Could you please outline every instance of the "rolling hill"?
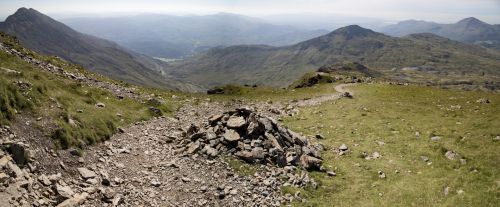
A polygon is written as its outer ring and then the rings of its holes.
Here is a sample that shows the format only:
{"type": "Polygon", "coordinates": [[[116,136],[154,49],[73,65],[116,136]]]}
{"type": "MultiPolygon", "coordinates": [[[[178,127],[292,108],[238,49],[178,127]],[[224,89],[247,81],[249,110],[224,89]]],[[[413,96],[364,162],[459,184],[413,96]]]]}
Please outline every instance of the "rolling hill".
{"type": "Polygon", "coordinates": [[[382,29],[382,32],[390,35],[399,37],[415,33],[431,33],[462,42],[477,44],[482,46],[496,49],[500,49],[500,26],[488,24],[480,20],[473,17],[470,17],[453,24],[440,24],[433,22],[411,20],[400,22],[397,24],[387,26],[382,29]]]}
{"type": "Polygon", "coordinates": [[[214,15],[194,16],[181,16],[154,14],[145,14],[127,17],[83,18],[63,19],[62,21],[78,31],[113,41],[133,50],[150,56],[172,58],[181,58],[201,51],[205,51],[213,47],[246,44],[264,44],[276,46],[289,45],[328,33],[327,30],[308,30],[300,29],[290,26],[270,24],[256,18],[227,13],[219,13],[214,15]]]}
{"type": "Polygon", "coordinates": [[[153,87],[186,90],[191,90],[197,88],[194,85],[182,83],[172,78],[168,78],[161,75],[161,71],[164,63],[146,56],[130,51],[121,47],[115,43],[78,32],[63,24],[33,9],[20,8],[16,13],[8,17],[5,21],[0,23],[0,30],[6,33],[17,37],[24,46],[47,55],[55,55],[74,63],[79,64],[92,71],[130,83],[153,87]]]}
{"type": "Polygon", "coordinates": [[[440,75],[475,76],[499,77],[500,73],[500,53],[493,50],[454,41],[431,34],[418,34],[406,36],[402,38],[392,37],[353,25],[338,29],[326,35],[322,36],[290,46],[276,47],[261,45],[246,45],[215,48],[205,53],[183,61],[172,62],[167,70],[168,74],[181,79],[195,82],[207,88],[227,84],[252,84],[277,87],[284,87],[300,77],[305,73],[316,70],[321,66],[346,61],[355,61],[382,72],[393,78],[401,78],[397,72],[404,68],[415,67],[424,74],[434,78],[440,75]]]}

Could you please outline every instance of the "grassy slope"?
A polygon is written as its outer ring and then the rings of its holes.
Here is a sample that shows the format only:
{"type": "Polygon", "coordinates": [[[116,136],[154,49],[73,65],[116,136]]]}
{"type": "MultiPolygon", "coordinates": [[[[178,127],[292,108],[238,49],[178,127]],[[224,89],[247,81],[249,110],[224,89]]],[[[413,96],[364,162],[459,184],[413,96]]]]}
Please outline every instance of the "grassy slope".
{"type": "MultiPolygon", "coordinates": [[[[0,100],[1,107],[0,114],[0,124],[7,124],[15,119],[16,113],[24,110],[33,113],[35,117],[40,117],[55,124],[57,130],[48,131],[52,137],[58,139],[62,147],[81,146],[103,140],[108,138],[117,131],[117,127],[127,125],[134,122],[151,118],[153,114],[148,110],[149,104],[130,99],[119,100],[112,94],[103,90],[83,85],[41,70],[13,56],[0,52],[0,73],[0,89],[1,93],[0,100]],[[16,85],[20,81],[30,83],[28,89],[24,90],[16,85]],[[106,107],[101,109],[94,105],[99,102],[105,103],[106,107]],[[5,69],[16,70],[21,74],[8,73],[5,69]],[[78,113],[78,110],[83,110],[83,113],[78,113]],[[76,124],[71,124],[70,118],[76,124]],[[121,117],[116,115],[121,113],[121,117]]],[[[70,65],[54,58],[32,54],[36,57],[51,62],[56,65],[62,66],[69,71],[79,70],[77,66],[70,65]]],[[[172,109],[168,103],[158,107],[165,113],[169,113],[172,109]]],[[[140,89],[144,91],[151,91],[148,89],[140,89]]]]}
{"type": "MultiPolygon", "coordinates": [[[[338,173],[337,177],[332,178],[320,173],[311,174],[323,185],[317,190],[308,189],[302,192],[308,203],[296,203],[297,206],[370,206],[495,206],[499,198],[499,183],[500,142],[496,142],[492,139],[500,134],[500,121],[497,116],[500,112],[500,95],[491,93],[444,90],[428,87],[413,87],[381,85],[362,85],[355,88],[356,99],[341,99],[335,103],[326,103],[320,106],[303,109],[300,115],[283,120],[292,129],[310,135],[321,133],[327,138],[321,141],[328,148],[337,147],[344,143],[348,145],[352,151],[346,156],[339,156],[331,151],[324,151],[325,165],[338,173]],[[452,161],[446,159],[443,153],[447,150],[453,150],[465,157],[468,163],[462,166],[458,160],[452,161]],[[371,153],[375,151],[382,153],[382,158],[375,160],[366,160],[360,157],[362,152],[371,153]],[[493,102],[489,104],[475,103],[480,98],[487,98],[493,102]],[[379,179],[377,173],[380,169],[387,175],[387,179],[379,179]],[[438,135],[443,138],[439,141],[431,141],[430,136],[438,135]],[[428,156],[432,164],[425,163],[420,156],[428,156]],[[450,187],[450,194],[445,197],[443,191],[446,186],[450,187]],[[386,142],[383,146],[376,144],[376,140],[386,142]],[[463,190],[464,194],[458,194],[456,190],[463,190]],[[414,135],[417,131],[421,134],[419,138],[414,135]],[[460,109],[452,107],[460,105],[460,109]]],[[[285,189],[287,193],[296,189],[285,189]]]]}

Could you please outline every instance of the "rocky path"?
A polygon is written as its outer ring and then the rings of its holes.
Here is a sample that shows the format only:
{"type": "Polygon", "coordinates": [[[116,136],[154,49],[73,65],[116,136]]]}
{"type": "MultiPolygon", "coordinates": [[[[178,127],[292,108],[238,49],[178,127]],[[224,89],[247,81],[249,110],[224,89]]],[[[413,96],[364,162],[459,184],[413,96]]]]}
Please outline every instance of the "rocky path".
{"type": "Polygon", "coordinates": [[[347,95],[347,96],[351,96],[354,94],[349,90],[346,88],[355,84],[349,83],[351,84],[340,84],[336,86],[334,88],[337,92],[338,93],[329,94],[304,100],[300,100],[293,105],[300,107],[313,106],[318,105],[324,102],[337,100],[347,95]]]}
{"type": "MultiPolygon", "coordinates": [[[[281,148],[283,141],[280,134],[291,139],[283,157],[286,167],[279,167],[273,163],[263,162],[254,165],[257,170],[255,174],[241,175],[227,163],[228,156],[207,156],[202,153],[193,153],[198,148],[193,148],[193,139],[185,139],[191,125],[204,126],[209,118],[241,107],[243,103],[232,103],[200,102],[189,100],[186,104],[177,111],[174,118],[162,117],[139,123],[123,129],[107,141],[93,146],[83,152],[83,156],[76,150],[56,150],[49,140],[35,127],[31,126],[29,118],[20,117],[13,126],[0,129],[0,200],[0,206],[166,206],[278,206],[286,204],[295,199],[301,199],[299,195],[282,194],[280,189],[284,186],[302,187],[306,186],[317,187],[316,183],[308,177],[307,171],[300,171],[296,165],[307,166],[318,163],[322,147],[298,135],[278,127],[274,133],[280,144],[272,143],[275,148],[281,148]]],[[[326,101],[336,100],[351,92],[344,88],[351,84],[342,84],[335,87],[337,93],[291,103],[285,108],[282,103],[271,104],[261,103],[250,104],[256,112],[272,120],[304,106],[316,105],[326,101]]],[[[259,137],[240,146],[238,150],[250,152],[250,157],[268,159],[271,155],[271,150],[260,145],[265,138],[259,137]]],[[[55,67],[16,53],[22,58],[46,70],[57,72],[69,78],[75,76],[55,67]]],[[[125,88],[120,88],[114,85],[105,84],[98,87],[132,98],[137,98],[136,94],[125,88]]],[[[89,84],[101,84],[91,80],[75,75],[89,84]]],[[[241,134],[247,133],[246,130],[237,132],[241,134]]],[[[225,146],[217,147],[222,150],[225,146]]]]}

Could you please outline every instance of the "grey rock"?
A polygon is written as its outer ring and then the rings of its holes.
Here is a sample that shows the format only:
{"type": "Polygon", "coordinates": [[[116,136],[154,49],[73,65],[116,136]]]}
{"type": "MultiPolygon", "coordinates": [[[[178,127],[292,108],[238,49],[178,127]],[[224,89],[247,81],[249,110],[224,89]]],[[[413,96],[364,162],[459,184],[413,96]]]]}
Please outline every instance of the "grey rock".
{"type": "Polygon", "coordinates": [[[234,154],[241,159],[247,162],[254,162],[254,160],[253,153],[248,151],[238,151],[238,152],[234,154]]]}
{"type": "Polygon", "coordinates": [[[339,148],[339,150],[343,151],[347,151],[348,149],[347,145],[346,144],[342,144],[339,148]]]}
{"type": "Polygon", "coordinates": [[[81,177],[85,179],[89,179],[97,177],[96,173],[86,168],[77,168],[78,172],[80,173],[81,177]]]}
{"type": "Polygon", "coordinates": [[[300,156],[299,163],[299,165],[305,169],[310,169],[319,168],[322,162],[322,160],[308,155],[302,154],[304,155],[300,156]]]}
{"type": "Polygon", "coordinates": [[[69,198],[73,196],[74,194],[73,189],[72,191],[71,187],[67,186],[63,186],[58,184],[56,184],[56,190],[58,194],[59,195],[65,198],[69,198]]]}
{"type": "Polygon", "coordinates": [[[105,104],[101,102],[98,103],[97,102],[95,106],[100,108],[104,108],[105,106],[105,104]]]}
{"type": "Polygon", "coordinates": [[[227,122],[226,126],[230,128],[239,128],[243,127],[246,123],[244,117],[238,116],[231,116],[227,122]]]}
{"type": "Polygon", "coordinates": [[[42,184],[46,186],[50,186],[51,185],[51,181],[49,179],[46,175],[43,174],[39,176],[38,179],[42,184]]]}
{"type": "Polygon", "coordinates": [[[187,153],[192,154],[197,152],[200,148],[200,143],[196,142],[192,143],[191,142],[188,146],[187,151],[187,153]]]}
{"type": "Polygon", "coordinates": [[[24,175],[23,171],[15,164],[13,162],[9,161],[7,164],[7,165],[10,169],[14,173],[17,178],[23,177],[24,175]]]}
{"type": "Polygon", "coordinates": [[[434,136],[430,138],[432,142],[433,141],[437,141],[441,140],[441,137],[439,136],[434,136]]]}
{"type": "Polygon", "coordinates": [[[450,160],[454,160],[459,158],[460,157],[459,154],[453,151],[448,151],[445,153],[445,157],[450,160]]]}
{"type": "Polygon", "coordinates": [[[253,158],[258,159],[259,159],[263,160],[265,157],[264,149],[261,147],[256,147],[252,149],[252,154],[253,158]]]}
{"type": "Polygon", "coordinates": [[[240,136],[235,130],[230,129],[226,130],[226,131],[224,135],[224,139],[230,142],[235,142],[239,140],[240,140],[240,136]]]}
{"type": "Polygon", "coordinates": [[[74,195],[74,196],[68,199],[67,199],[61,203],[56,206],[57,207],[77,207],[81,205],[89,195],[89,194],[85,192],[83,193],[74,195]]]}

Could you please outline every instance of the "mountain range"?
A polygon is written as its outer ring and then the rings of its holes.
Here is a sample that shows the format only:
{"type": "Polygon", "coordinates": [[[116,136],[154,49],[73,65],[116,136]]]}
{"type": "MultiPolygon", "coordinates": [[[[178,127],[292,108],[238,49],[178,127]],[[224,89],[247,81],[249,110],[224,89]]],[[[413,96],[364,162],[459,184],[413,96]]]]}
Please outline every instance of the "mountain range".
{"type": "MultiPolygon", "coordinates": [[[[125,48],[113,42],[78,32],[67,26],[33,9],[20,8],[15,14],[8,17],[5,22],[0,22],[0,30],[17,37],[26,47],[48,55],[55,55],[101,74],[134,84],[187,91],[201,91],[217,86],[228,84],[254,85],[276,87],[286,87],[307,73],[324,66],[346,62],[357,62],[380,74],[382,78],[429,83],[442,82],[448,80],[458,80],[462,83],[492,83],[500,86],[500,52],[492,49],[453,40],[430,33],[411,34],[401,37],[393,37],[354,25],[343,27],[321,36],[286,46],[273,46],[262,44],[223,46],[214,47],[205,51],[178,61],[164,62],[125,48]]],[[[137,33],[145,34],[149,32],[134,30],[126,30],[121,28],[123,35],[137,33]]],[[[223,30],[228,44],[241,37],[233,37],[223,30]]],[[[473,18],[460,24],[473,25],[479,24],[473,18]]],[[[229,26],[218,29],[232,31],[235,27],[229,26]]],[[[164,17],[151,16],[155,21],[164,17]]],[[[231,20],[232,14],[217,14],[227,16],[231,20]]],[[[158,41],[145,38],[152,44],[158,41]]],[[[200,41],[207,35],[199,34],[200,41]]],[[[149,44],[138,44],[148,49],[149,44]]],[[[424,24],[414,28],[426,28],[424,24]]],[[[215,25],[223,23],[213,20],[215,25]]],[[[250,24],[243,28],[254,28],[250,24]]],[[[197,29],[209,29],[205,26],[197,29]]],[[[495,36],[487,36],[489,40],[495,36]]],[[[232,25],[229,19],[227,25],[232,25]]],[[[247,29],[238,31],[252,31],[247,29]]],[[[121,23],[116,26],[123,27],[121,23]]],[[[196,36],[191,37],[194,41],[196,36]]],[[[252,19],[247,21],[257,21],[252,19]]]]}
{"type": "Polygon", "coordinates": [[[491,25],[473,17],[469,17],[453,24],[441,24],[433,22],[412,20],[403,21],[396,24],[387,26],[381,29],[382,32],[390,35],[399,37],[415,33],[432,33],[444,37],[463,42],[477,44],[486,47],[498,49],[500,50],[500,25],[491,25]]]}
{"type": "Polygon", "coordinates": [[[219,13],[214,15],[194,16],[180,16],[156,14],[144,14],[135,16],[123,17],[93,18],[80,18],[66,19],[60,20],[78,31],[113,41],[133,50],[153,57],[174,58],[180,58],[192,55],[198,52],[204,51],[216,46],[223,46],[247,44],[263,44],[277,46],[289,45],[328,33],[328,30],[307,30],[285,25],[270,24],[261,19],[228,13],[219,13]]]}
{"type": "Polygon", "coordinates": [[[78,32],[63,24],[33,9],[21,8],[12,15],[7,18],[4,22],[0,22],[0,30],[6,33],[17,37],[22,44],[29,48],[47,55],[55,55],[74,63],[79,64],[92,71],[130,83],[153,87],[186,90],[195,90],[197,87],[191,84],[187,84],[161,74],[163,68],[165,63],[129,50],[124,48],[113,42],[78,32]]]}
{"type": "Polygon", "coordinates": [[[399,69],[410,67],[416,67],[422,70],[448,74],[468,74],[476,76],[487,74],[497,77],[500,75],[500,53],[494,50],[455,41],[432,34],[413,34],[401,38],[393,37],[354,25],[350,25],[336,30],[328,34],[289,46],[277,47],[262,45],[246,45],[214,48],[207,52],[185,60],[171,63],[167,73],[182,80],[188,80],[206,87],[228,84],[253,84],[276,87],[284,87],[300,77],[305,73],[315,70],[322,66],[345,61],[356,61],[376,70],[384,72],[389,76],[399,69]]]}

